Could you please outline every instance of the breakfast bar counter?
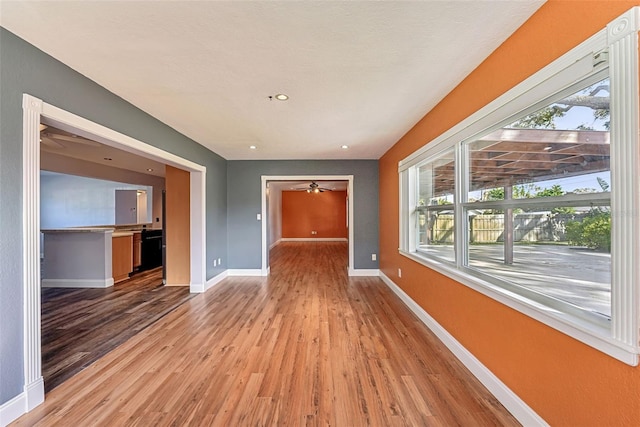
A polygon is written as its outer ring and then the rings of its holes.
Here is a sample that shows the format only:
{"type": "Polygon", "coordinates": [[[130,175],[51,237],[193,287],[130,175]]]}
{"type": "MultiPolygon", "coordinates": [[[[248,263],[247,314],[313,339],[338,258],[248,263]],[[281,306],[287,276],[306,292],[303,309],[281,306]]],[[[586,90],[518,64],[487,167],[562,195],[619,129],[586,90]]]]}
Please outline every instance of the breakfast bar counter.
{"type": "Polygon", "coordinates": [[[104,288],[113,286],[114,282],[112,267],[112,251],[114,228],[87,228],[70,228],[41,230],[44,235],[44,244],[43,251],[44,257],[42,273],[42,287],[91,288],[104,288]]]}

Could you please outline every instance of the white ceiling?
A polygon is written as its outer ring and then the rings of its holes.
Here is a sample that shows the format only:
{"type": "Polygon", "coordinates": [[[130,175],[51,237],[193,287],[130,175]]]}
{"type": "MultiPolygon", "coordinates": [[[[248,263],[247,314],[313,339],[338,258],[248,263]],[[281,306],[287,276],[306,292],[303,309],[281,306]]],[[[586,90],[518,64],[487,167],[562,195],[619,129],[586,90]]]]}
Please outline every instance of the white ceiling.
{"type": "Polygon", "coordinates": [[[55,165],[55,157],[50,154],[74,158],[84,161],[155,176],[165,177],[165,165],[151,159],[134,155],[130,153],[80,136],[75,134],[66,132],[49,125],[41,131],[41,164],[45,165],[47,156],[55,165]]]}
{"type": "Polygon", "coordinates": [[[377,159],[544,3],[540,0],[492,1],[265,2],[213,1],[4,1],[0,2],[1,25],[116,94],[227,159],[377,159]],[[279,92],[291,96],[287,102],[267,99],[279,92]]]}

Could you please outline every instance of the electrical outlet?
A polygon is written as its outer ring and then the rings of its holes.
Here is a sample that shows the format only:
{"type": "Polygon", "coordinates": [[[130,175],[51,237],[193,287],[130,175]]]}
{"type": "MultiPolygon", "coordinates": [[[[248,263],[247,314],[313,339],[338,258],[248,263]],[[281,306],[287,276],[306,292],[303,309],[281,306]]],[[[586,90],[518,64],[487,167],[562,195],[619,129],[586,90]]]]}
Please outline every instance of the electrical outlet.
{"type": "Polygon", "coordinates": [[[377,259],[377,256],[374,252],[371,256],[371,260],[374,261],[378,260],[377,259]]]}
{"type": "Polygon", "coordinates": [[[398,277],[401,278],[402,276],[402,272],[400,268],[398,268],[398,277]]]}
{"type": "Polygon", "coordinates": [[[221,258],[218,258],[217,261],[218,265],[222,264],[221,263],[221,258]]]}
{"type": "Polygon", "coordinates": [[[213,264],[214,267],[218,266],[217,265],[217,260],[214,259],[213,264]]]}

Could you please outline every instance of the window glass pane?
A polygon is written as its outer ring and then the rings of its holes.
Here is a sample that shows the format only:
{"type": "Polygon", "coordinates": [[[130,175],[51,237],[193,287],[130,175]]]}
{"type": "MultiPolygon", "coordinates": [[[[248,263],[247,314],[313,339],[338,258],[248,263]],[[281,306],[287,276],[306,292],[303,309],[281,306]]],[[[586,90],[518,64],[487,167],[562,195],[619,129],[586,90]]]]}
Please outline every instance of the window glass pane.
{"type": "Polygon", "coordinates": [[[485,274],[610,317],[611,275],[611,240],[609,140],[609,80],[605,79],[558,101],[468,144],[470,163],[468,202],[465,204],[469,227],[468,266],[485,274]]]}
{"type": "Polygon", "coordinates": [[[454,241],[454,218],[453,214],[454,192],[454,153],[451,151],[444,154],[437,159],[421,165],[418,169],[418,200],[416,209],[417,219],[417,250],[444,260],[454,262],[455,260],[453,245],[454,241]]]}
{"type": "Polygon", "coordinates": [[[605,79],[558,101],[489,134],[469,144],[470,170],[469,201],[503,200],[511,191],[511,199],[531,198],[593,193],[610,191],[609,146],[609,125],[610,121],[609,98],[609,80],[605,79]]]}
{"type": "Polygon", "coordinates": [[[610,236],[611,218],[609,206],[589,207],[567,207],[559,206],[543,212],[526,212],[520,208],[509,209],[504,212],[482,212],[475,210],[468,210],[470,228],[469,239],[469,266],[489,275],[601,314],[610,317],[611,281],[611,241],[610,236]],[[512,243],[509,242],[509,228],[511,228],[512,243]]]}

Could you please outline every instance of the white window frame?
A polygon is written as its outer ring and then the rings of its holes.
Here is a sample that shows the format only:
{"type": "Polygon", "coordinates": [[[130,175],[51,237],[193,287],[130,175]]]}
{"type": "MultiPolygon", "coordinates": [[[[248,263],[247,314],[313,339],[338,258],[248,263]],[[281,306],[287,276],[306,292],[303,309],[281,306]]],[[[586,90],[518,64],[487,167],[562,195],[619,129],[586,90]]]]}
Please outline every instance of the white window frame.
{"type": "MultiPolygon", "coordinates": [[[[418,182],[419,178],[419,167],[426,164],[442,159],[442,157],[450,154],[455,157],[456,151],[450,148],[438,152],[421,162],[411,169],[415,171],[414,176],[411,182],[414,188],[410,190],[414,196],[414,197],[411,207],[413,209],[411,223],[411,236],[409,239],[409,251],[424,254],[426,256],[426,250],[420,248],[417,240],[417,233],[418,227],[417,223],[418,219],[418,212],[423,209],[417,209],[417,202],[419,199],[419,191],[420,191],[418,182]]],[[[443,206],[442,209],[453,210],[456,204],[454,199],[454,204],[443,206]]],[[[439,258],[443,263],[451,263],[445,259],[439,258]]],[[[454,226],[454,240],[457,232],[454,226]]],[[[454,255],[455,253],[456,241],[454,243],[454,255]]]]}
{"type": "Polygon", "coordinates": [[[400,208],[399,253],[441,273],[549,326],[632,366],[638,366],[640,349],[640,218],[640,128],[638,46],[638,33],[640,29],[640,7],[634,7],[610,23],[607,27],[404,159],[399,162],[400,208]],[[511,289],[465,267],[468,241],[467,228],[464,224],[469,169],[465,154],[464,143],[480,137],[489,131],[533,112],[550,98],[570,89],[575,84],[601,75],[607,68],[610,80],[611,112],[611,143],[610,153],[611,175],[612,247],[611,322],[594,322],[570,310],[560,310],[530,297],[519,289],[511,289]],[[455,149],[456,198],[455,203],[455,239],[456,265],[438,261],[417,251],[415,241],[416,171],[418,166],[451,148],[455,149]]]}

